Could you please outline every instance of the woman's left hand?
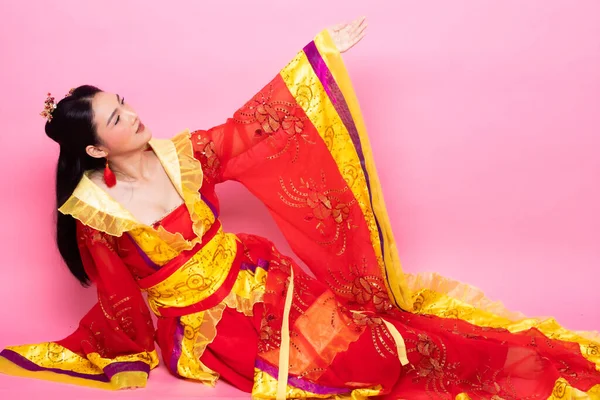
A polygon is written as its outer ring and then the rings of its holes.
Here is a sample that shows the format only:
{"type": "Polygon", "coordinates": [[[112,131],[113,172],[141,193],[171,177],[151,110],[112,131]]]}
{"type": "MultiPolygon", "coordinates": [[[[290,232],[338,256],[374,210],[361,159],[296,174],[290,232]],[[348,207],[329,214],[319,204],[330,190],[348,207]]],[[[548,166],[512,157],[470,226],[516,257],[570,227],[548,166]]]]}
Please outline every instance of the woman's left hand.
{"type": "Polygon", "coordinates": [[[366,17],[361,17],[349,23],[344,23],[336,25],[328,29],[329,33],[341,54],[342,53],[350,49],[362,39],[365,35],[365,30],[367,26],[366,17]]]}

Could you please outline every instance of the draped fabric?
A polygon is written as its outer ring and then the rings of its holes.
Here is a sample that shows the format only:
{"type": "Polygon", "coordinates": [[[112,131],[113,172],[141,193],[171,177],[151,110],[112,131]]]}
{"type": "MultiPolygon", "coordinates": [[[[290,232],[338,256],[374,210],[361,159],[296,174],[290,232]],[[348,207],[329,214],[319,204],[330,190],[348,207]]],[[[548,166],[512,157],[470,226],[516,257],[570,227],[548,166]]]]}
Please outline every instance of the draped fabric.
{"type": "Polygon", "coordinates": [[[206,130],[186,131],[169,140],[154,139],[149,143],[185,203],[152,226],[143,225],[85,176],[69,200],[59,210],[77,219],[79,250],[86,269],[98,291],[98,301],[73,334],[59,341],[10,347],[0,352],[0,372],[110,389],[143,386],[158,361],[154,345],[158,343],[165,365],[173,375],[215,385],[220,378],[260,399],[304,398],[477,399],[591,399],[600,397],[600,340],[592,333],[567,331],[553,320],[528,319],[486,299],[479,290],[434,274],[408,275],[401,268],[362,117],[344,65],[327,32],[322,32],[266,85],[223,124],[206,130]],[[269,240],[251,234],[225,232],[219,221],[219,205],[214,186],[229,179],[240,182],[266,205],[291,247],[295,256],[281,254],[269,240]],[[152,326],[150,311],[158,315],[157,326],[152,326]],[[294,258],[301,259],[310,271],[300,268],[294,258]],[[144,303],[141,290],[147,293],[148,305],[144,303]]]}

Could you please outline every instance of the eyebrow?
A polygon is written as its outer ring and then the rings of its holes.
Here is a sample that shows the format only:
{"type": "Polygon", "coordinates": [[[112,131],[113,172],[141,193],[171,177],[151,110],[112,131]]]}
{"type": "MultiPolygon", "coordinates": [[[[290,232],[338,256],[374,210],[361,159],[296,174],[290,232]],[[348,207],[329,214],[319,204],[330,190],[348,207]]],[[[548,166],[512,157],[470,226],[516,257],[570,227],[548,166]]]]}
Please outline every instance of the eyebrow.
{"type": "MultiPolygon", "coordinates": [[[[107,122],[106,126],[108,126],[110,123],[112,119],[117,111],[117,108],[115,108],[115,109],[111,114],[107,122]]],[[[119,96],[120,95],[116,94],[117,100],[120,105],[120,103],[121,101],[119,96]]]]}

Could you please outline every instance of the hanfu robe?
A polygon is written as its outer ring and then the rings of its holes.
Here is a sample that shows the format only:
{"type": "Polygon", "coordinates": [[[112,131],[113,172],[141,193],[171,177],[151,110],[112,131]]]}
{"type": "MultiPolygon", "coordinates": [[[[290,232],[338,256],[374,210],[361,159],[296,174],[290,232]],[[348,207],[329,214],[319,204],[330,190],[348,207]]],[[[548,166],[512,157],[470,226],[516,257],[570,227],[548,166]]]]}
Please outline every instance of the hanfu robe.
{"type": "Polygon", "coordinates": [[[79,250],[85,269],[97,289],[98,300],[71,335],[58,341],[8,347],[0,353],[0,372],[110,389],[142,387],[159,362],[158,347],[164,364],[173,375],[214,385],[220,378],[260,399],[309,398],[361,399],[379,396],[392,399],[600,399],[600,339],[592,333],[571,332],[551,320],[528,319],[486,299],[479,290],[434,274],[410,276],[402,271],[359,105],[343,62],[326,30],[304,47],[274,78],[221,125],[205,130],[185,131],[168,140],[154,138],[149,143],[184,202],[154,225],[144,225],[85,175],[59,211],[76,219],[79,250]],[[240,182],[267,207],[295,254],[282,255],[269,240],[255,235],[227,233],[221,225],[215,186],[229,180],[240,182]],[[302,260],[310,271],[300,268],[295,260],[302,260]],[[151,312],[158,317],[154,327],[151,312]]]}

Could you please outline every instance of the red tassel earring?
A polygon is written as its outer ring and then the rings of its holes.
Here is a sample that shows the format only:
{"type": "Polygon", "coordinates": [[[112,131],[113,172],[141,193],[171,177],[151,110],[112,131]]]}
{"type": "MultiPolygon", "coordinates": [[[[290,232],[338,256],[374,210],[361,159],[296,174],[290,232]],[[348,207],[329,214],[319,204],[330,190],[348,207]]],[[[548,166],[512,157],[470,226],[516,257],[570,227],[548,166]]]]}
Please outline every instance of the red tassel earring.
{"type": "Polygon", "coordinates": [[[116,177],[113,171],[109,168],[108,160],[107,158],[106,165],[104,171],[103,177],[106,185],[107,185],[107,187],[111,188],[116,185],[116,177]]]}

